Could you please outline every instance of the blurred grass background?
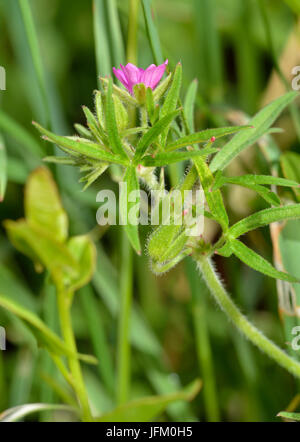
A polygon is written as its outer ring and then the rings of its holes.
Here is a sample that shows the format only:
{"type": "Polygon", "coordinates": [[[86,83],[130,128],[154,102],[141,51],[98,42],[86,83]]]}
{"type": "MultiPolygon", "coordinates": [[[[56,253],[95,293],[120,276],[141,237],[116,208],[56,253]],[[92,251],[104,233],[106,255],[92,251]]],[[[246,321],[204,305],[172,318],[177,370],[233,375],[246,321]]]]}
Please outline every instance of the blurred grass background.
{"type": "MultiPolygon", "coordinates": [[[[164,420],[190,420],[260,421],[275,420],[278,412],[286,407],[298,391],[295,380],[249,344],[231,326],[209,297],[191,266],[185,271],[185,263],[157,279],[151,274],[146,256],[133,256],[133,281],[135,306],[131,337],[133,348],[131,396],[170,392],[204,374],[215,377],[218,403],[211,403],[204,390],[191,405],[180,403],[170,406],[164,420]],[[193,323],[203,328],[199,332],[212,357],[213,371],[206,353],[198,355],[193,323]],[[203,301],[199,312],[195,307],[197,292],[203,301]]],[[[94,1],[72,0],[30,0],[43,65],[42,70],[46,87],[43,92],[29,46],[18,0],[0,0],[0,65],[6,68],[7,90],[0,92],[0,132],[7,148],[8,184],[5,199],[0,205],[0,220],[20,218],[23,214],[23,186],[30,171],[40,164],[46,148],[30,124],[33,119],[50,126],[59,134],[74,133],[73,122],[85,124],[81,105],[91,106],[98,75],[111,74],[111,67],[125,60],[128,30],[129,1],[94,1]]],[[[299,12],[300,4],[297,0],[153,0],[152,5],[164,57],[169,59],[170,69],[180,60],[184,67],[184,91],[195,77],[199,80],[195,128],[221,125],[227,121],[228,112],[234,108],[251,115],[265,104],[285,92],[285,88],[274,71],[276,59],[289,82],[292,68],[300,62],[299,12]],[[272,48],[259,3],[263,3],[272,36],[272,48]]],[[[95,228],[96,194],[99,189],[116,186],[107,174],[85,193],[81,192],[76,171],[60,165],[54,172],[69,216],[71,234],[78,234],[93,230],[98,246],[97,272],[92,283],[77,295],[73,316],[79,348],[95,354],[102,362],[98,368],[85,368],[86,380],[94,409],[110,409],[114,401],[116,361],[117,326],[122,260],[120,249],[121,235],[117,227],[111,227],[106,233],[95,228]]],[[[17,319],[0,311],[0,324],[7,328],[8,350],[0,353],[0,410],[28,402],[57,402],[59,379],[44,350],[37,351],[31,335],[17,319]]],[[[285,340],[277,309],[276,282],[249,269],[235,259],[216,258],[218,269],[229,290],[244,312],[273,340],[284,346],[285,340]]],[[[40,314],[54,329],[58,328],[53,292],[46,287],[43,275],[37,275],[29,261],[14,250],[1,227],[0,240],[0,292],[10,296],[40,314]]],[[[225,195],[232,222],[265,205],[252,192],[229,187],[225,195]]],[[[231,166],[231,173],[269,173],[268,165],[257,147],[253,147],[231,166]]],[[[281,150],[299,151],[296,130],[290,114],[286,112],[277,125],[287,130],[275,137],[281,150]]],[[[138,12],[138,65],[144,67],[154,62],[141,8],[138,12]]],[[[272,246],[268,228],[247,236],[246,241],[272,261],[272,246]]],[[[218,233],[215,227],[207,224],[206,239],[215,239],[218,233]]],[[[145,239],[149,232],[145,229],[142,233],[145,239]]],[[[243,118],[239,112],[234,118],[243,118]]]]}

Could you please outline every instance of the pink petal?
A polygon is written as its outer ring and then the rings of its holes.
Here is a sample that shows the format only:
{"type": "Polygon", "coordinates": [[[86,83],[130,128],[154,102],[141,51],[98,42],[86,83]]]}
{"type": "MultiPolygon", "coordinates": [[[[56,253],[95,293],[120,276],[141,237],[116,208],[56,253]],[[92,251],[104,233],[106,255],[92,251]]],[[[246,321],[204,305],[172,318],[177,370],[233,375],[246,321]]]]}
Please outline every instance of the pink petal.
{"type": "Polygon", "coordinates": [[[115,75],[122,84],[128,89],[128,83],[126,78],[122,70],[123,69],[117,69],[113,67],[113,71],[115,75]]]}
{"type": "Polygon", "coordinates": [[[165,71],[166,66],[168,62],[168,60],[166,60],[166,62],[156,67],[155,65],[150,65],[146,70],[143,75],[141,80],[145,85],[147,87],[151,87],[152,89],[156,89],[155,88],[161,79],[165,71]]]}
{"type": "Polygon", "coordinates": [[[134,65],[130,63],[129,63],[125,66],[120,65],[126,77],[128,83],[128,87],[132,93],[132,89],[134,85],[140,83],[140,80],[142,73],[140,69],[134,65]]]}

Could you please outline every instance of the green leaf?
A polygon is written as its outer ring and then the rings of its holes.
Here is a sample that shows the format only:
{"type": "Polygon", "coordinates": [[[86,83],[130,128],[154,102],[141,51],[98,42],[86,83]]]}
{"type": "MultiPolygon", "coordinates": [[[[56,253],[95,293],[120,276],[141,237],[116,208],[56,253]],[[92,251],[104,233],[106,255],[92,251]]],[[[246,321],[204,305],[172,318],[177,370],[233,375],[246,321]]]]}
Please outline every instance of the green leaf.
{"type": "Polygon", "coordinates": [[[91,240],[87,235],[82,235],[80,236],[72,237],[68,242],[67,246],[72,256],[78,264],[79,271],[76,276],[65,274],[65,283],[71,292],[76,291],[90,282],[91,279],[95,270],[96,260],[96,251],[95,246],[91,240]]]}
{"type": "Polygon", "coordinates": [[[44,230],[28,224],[25,220],[13,221],[8,220],[3,223],[9,237],[9,238],[13,245],[21,252],[27,256],[41,269],[41,266],[47,268],[55,282],[56,281],[60,281],[63,274],[71,274],[75,279],[79,271],[78,264],[71,254],[66,245],[56,240],[44,230]]]}
{"type": "Polygon", "coordinates": [[[104,110],[103,97],[101,92],[97,90],[95,92],[95,106],[98,123],[104,128],[106,128],[105,115],[104,110]]]}
{"type": "MultiPolygon", "coordinates": [[[[280,163],[282,170],[284,176],[289,180],[294,180],[298,182],[300,182],[300,156],[298,153],[292,152],[286,152],[280,156],[280,163]]],[[[294,188],[293,190],[298,201],[300,201],[300,190],[298,185],[298,188],[294,188]]]]}
{"type": "MultiPolygon", "coordinates": [[[[164,80],[159,83],[159,84],[155,89],[153,93],[154,102],[157,103],[163,97],[169,86],[171,82],[173,75],[171,72],[164,80]]],[[[159,110],[159,106],[157,105],[156,104],[155,113],[157,109],[158,110],[159,110]]],[[[155,116],[152,118],[156,119],[155,116]]]]}
{"type": "Polygon", "coordinates": [[[63,340],[50,329],[44,323],[41,319],[32,312],[24,307],[17,303],[12,301],[4,296],[0,295],[0,307],[4,308],[15,315],[26,323],[30,328],[37,340],[41,345],[45,347],[52,353],[59,355],[64,355],[77,357],[85,362],[94,364],[98,362],[94,357],[89,355],[73,354],[63,340]]]}
{"type": "Polygon", "coordinates": [[[168,126],[176,116],[178,116],[181,110],[177,110],[172,112],[159,120],[153,127],[146,131],[144,135],[140,139],[136,147],[135,162],[137,164],[140,158],[144,155],[148,148],[159,136],[168,126]]]}
{"type": "Polygon", "coordinates": [[[184,104],[184,110],[187,122],[188,128],[191,133],[194,132],[194,107],[197,93],[198,83],[198,82],[195,78],[190,84],[185,97],[184,104]]]}
{"type": "Polygon", "coordinates": [[[214,182],[214,177],[210,170],[208,166],[203,159],[198,157],[199,158],[193,158],[193,161],[197,170],[200,180],[202,186],[204,191],[207,203],[212,214],[216,221],[219,222],[222,227],[222,229],[226,231],[228,228],[229,222],[226,210],[223,202],[222,193],[218,190],[212,190],[212,186],[214,182]]]}
{"type": "Polygon", "coordinates": [[[239,131],[244,130],[249,128],[249,126],[234,126],[232,127],[226,127],[222,128],[210,129],[205,130],[188,135],[168,144],[165,149],[167,151],[172,151],[190,145],[209,142],[213,138],[211,137],[219,138],[239,131]]]}
{"type": "Polygon", "coordinates": [[[281,178],[273,176],[263,175],[254,175],[245,175],[234,177],[230,177],[220,176],[217,181],[214,185],[213,189],[215,190],[220,188],[225,184],[236,184],[241,186],[250,184],[251,185],[272,185],[286,187],[299,187],[299,183],[295,181],[288,179],[281,178]]]}
{"type": "Polygon", "coordinates": [[[116,122],[118,130],[119,131],[121,132],[127,128],[128,124],[128,114],[126,109],[117,95],[113,95],[113,99],[114,103],[115,111],[116,122]]]}
{"type": "Polygon", "coordinates": [[[296,421],[300,421],[300,413],[296,413],[281,411],[283,412],[278,413],[277,416],[282,418],[291,420],[296,421]]]}
{"type": "Polygon", "coordinates": [[[104,146],[101,146],[88,140],[82,139],[75,137],[75,139],[69,137],[59,136],[52,133],[38,124],[39,123],[34,123],[37,129],[45,136],[47,140],[55,143],[68,153],[77,157],[83,156],[89,158],[101,161],[125,165],[129,163],[126,159],[117,155],[112,154],[105,150],[104,146]]]}
{"type": "MultiPolygon", "coordinates": [[[[176,109],[180,93],[182,78],[182,66],[179,62],[176,67],[171,85],[169,91],[161,108],[160,113],[160,119],[172,112],[176,109]]],[[[170,125],[168,125],[161,136],[161,143],[163,147],[166,142],[170,125]]]]}
{"type": "Polygon", "coordinates": [[[249,124],[255,127],[244,131],[234,136],[223,148],[216,156],[211,163],[211,170],[213,173],[218,170],[222,170],[243,150],[258,141],[268,130],[277,118],[284,108],[294,100],[298,94],[297,92],[290,92],[278,98],[265,107],[258,113],[254,117],[249,124]]]}
{"type": "MultiPolygon", "coordinates": [[[[234,177],[233,179],[224,177],[217,177],[214,185],[213,190],[219,189],[225,184],[235,184],[252,190],[259,194],[268,204],[276,206],[280,206],[281,202],[277,194],[273,192],[269,189],[261,185],[252,183],[251,179],[247,180],[242,177],[234,177]]],[[[249,177],[253,177],[250,174],[249,177]]]]}
{"type": "MultiPolygon", "coordinates": [[[[152,260],[162,263],[169,261],[174,257],[173,246],[174,244],[177,251],[176,244],[177,239],[182,235],[182,226],[178,225],[171,224],[169,225],[162,225],[157,228],[151,233],[147,246],[147,251],[152,260]]],[[[184,248],[182,246],[179,252],[184,248]]],[[[175,253],[175,255],[179,253],[175,253]]]]}
{"type": "Polygon", "coordinates": [[[4,141],[1,135],[0,136],[0,203],[3,201],[5,194],[7,182],[7,168],[6,151],[4,141]]]}
{"type": "Polygon", "coordinates": [[[230,238],[236,238],[242,235],[251,230],[253,230],[272,223],[277,221],[281,221],[300,218],[300,204],[293,205],[289,205],[282,207],[271,208],[260,211],[238,222],[231,227],[228,232],[230,238]]]}
{"type": "Polygon", "coordinates": [[[133,400],[125,404],[118,407],[112,411],[103,415],[95,421],[102,422],[147,422],[152,421],[163,413],[166,409],[168,405],[177,401],[191,401],[199,392],[202,386],[202,382],[200,380],[196,380],[183,390],[178,392],[160,396],[152,396],[133,400]]]}
{"type": "Polygon", "coordinates": [[[70,406],[58,404],[31,403],[33,404],[25,404],[10,408],[6,410],[0,414],[0,422],[17,422],[31,414],[38,413],[45,411],[64,411],[70,413],[70,412],[78,414],[78,410],[70,406]]]}
{"type": "Polygon", "coordinates": [[[30,226],[36,227],[47,231],[49,235],[59,242],[63,242],[66,240],[68,233],[68,218],[66,213],[63,208],[56,184],[49,170],[44,167],[39,167],[31,173],[26,184],[25,195],[25,213],[27,221],[30,226]]]}
{"type": "Polygon", "coordinates": [[[92,184],[106,171],[109,166],[109,165],[105,163],[102,163],[97,166],[92,168],[92,171],[88,174],[80,179],[80,182],[85,182],[86,180],[86,183],[83,189],[83,191],[85,190],[92,184]]]}
{"type": "Polygon", "coordinates": [[[152,125],[154,124],[153,118],[155,107],[153,93],[151,87],[147,87],[146,92],[146,107],[149,118],[152,125]]]}
{"type": "Polygon", "coordinates": [[[250,189],[254,191],[263,198],[266,202],[272,206],[279,206],[282,204],[281,203],[280,199],[276,193],[265,187],[260,185],[250,184],[244,184],[243,186],[250,189]]]}
{"type": "Polygon", "coordinates": [[[120,194],[120,216],[126,232],[131,244],[136,251],[140,256],[141,252],[141,248],[138,229],[138,225],[132,224],[128,216],[132,209],[136,208],[135,214],[139,211],[140,198],[139,194],[136,198],[136,202],[129,201],[129,196],[131,192],[139,192],[139,184],[138,179],[136,173],[135,167],[128,167],[124,177],[124,183],[128,187],[122,186],[120,194]]]}
{"type": "Polygon", "coordinates": [[[296,283],[300,282],[298,278],[283,272],[277,270],[267,261],[251,249],[250,249],[245,245],[241,242],[237,240],[231,240],[230,243],[230,247],[234,254],[243,262],[247,265],[255,270],[273,278],[287,281],[296,283]]]}
{"type": "Polygon", "coordinates": [[[113,85],[111,77],[108,83],[108,87],[106,97],[106,126],[110,147],[115,154],[121,156],[119,157],[128,158],[124,151],[123,146],[121,140],[119,136],[117,123],[116,118],[115,108],[113,96],[113,85]]]}
{"type": "Polygon", "coordinates": [[[205,148],[200,150],[195,151],[175,152],[169,152],[156,154],[154,157],[150,156],[146,156],[141,160],[141,164],[147,167],[162,167],[171,164],[190,160],[196,157],[206,157],[218,151],[218,149],[212,148],[205,148]]]}
{"type": "Polygon", "coordinates": [[[96,119],[96,118],[93,114],[88,107],[84,106],[82,107],[84,114],[85,114],[88,126],[95,139],[102,144],[106,146],[108,145],[108,139],[103,130],[100,124],[96,119]]]}
{"type": "Polygon", "coordinates": [[[93,135],[92,134],[87,128],[80,124],[76,124],[78,123],[74,124],[74,127],[80,136],[87,139],[93,139],[93,135]]]}
{"type": "MultiPolygon", "coordinates": [[[[137,100],[124,89],[122,89],[117,86],[113,84],[113,93],[120,98],[121,101],[130,105],[137,106],[138,106],[138,104],[137,100]]],[[[109,80],[106,78],[100,78],[101,82],[107,87],[109,83],[109,80]]]]}
{"type": "Polygon", "coordinates": [[[62,165],[69,165],[73,166],[79,164],[75,161],[77,160],[72,159],[72,157],[68,156],[47,156],[49,157],[44,157],[43,160],[45,162],[57,164],[62,165]]]}
{"type": "Polygon", "coordinates": [[[217,249],[216,253],[224,257],[229,257],[231,256],[233,252],[231,247],[230,246],[231,243],[229,242],[227,242],[224,246],[218,249],[217,249]]]}

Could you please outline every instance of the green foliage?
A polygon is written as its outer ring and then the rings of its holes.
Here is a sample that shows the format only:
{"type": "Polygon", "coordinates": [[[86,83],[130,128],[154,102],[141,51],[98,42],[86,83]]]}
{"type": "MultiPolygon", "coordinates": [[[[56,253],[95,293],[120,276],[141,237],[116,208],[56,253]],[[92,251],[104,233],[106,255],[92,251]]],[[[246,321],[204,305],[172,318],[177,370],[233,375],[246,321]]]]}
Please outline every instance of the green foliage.
{"type": "MultiPolygon", "coordinates": [[[[283,173],[286,178],[290,180],[294,180],[298,182],[300,181],[300,155],[294,152],[286,152],[280,156],[280,163],[283,173]]],[[[297,188],[293,187],[293,191],[295,194],[296,198],[299,203],[300,199],[300,193],[299,186],[295,187],[297,188]]]]}
{"type": "Polygon", "coordinates": [[[272,208],[263,210],[253,214],[246,218],[233,225],[229,230],[228,235],[232,238],[236,238],[250,231],[272,223],[278,221],[282,221],[292,219],[296,219],[300,217],[300,204],[295,204],[293,205],[288,205],[284,207],[272,208]]]}
{"type": "Polygon", "coordinates": [[[71,292],[78,289],[87,283],[92,278],[95,262],[95,249],[93,244],[87,236],[74,237],[68,240],[68,221],[67,216],[61,204],[56,185],[49,171],[45,168],[40,168],[31,174],[26,187],[25,196],[25,220],[13,221],[6,221],[5,226],[10,239],[16,248],[33,260],[38,271],[44,268],[50,273],[55,283],[62,283],[71,292]]]}
{"type": "Polygon", "coordinates": [[[279,413],[278,414],[277,416],[282,418],[294,421],[300,421],[300,413],[285,412],[283,411],[279,413]]]}
{"type": "Polygon", "coordinates": [[[3,139],[0,134],[0,203],[3,201],[5,194],[7,182],[7,169],[6,150],[5,145],[3,139]]]}
{"type": "MultiPolygon", "coordinates": [[[[72,415],[72,419],[91,420],[82,393],[85,384],[94,414],[101,420],[151,420],[160,418],[179,421],[185,419],[214,420],[219,401],[223,420],[269,420],[290,401],[291,381],[281,370],[271,369],[267,378],[263,374],[263,355],[255,352],[240,334],[230,333],[230,325],[207,299],[206,283],[190,269],[192,304],[182,267],[158,280],[149,272],[145,257],[123,258],[131,255],[128,249],[121,253],[118,229],[93,228],[90,236],[97,239],[104,235],[105,253],[99,244],[97,264],[94,247],[88,236],[81,234],[94,227],[96,186],[114,187],[109,178],[126,181],[130,189],[188,189],[204,189],[206,201],[204,215],[208,219],[203,238],[188,238],[184,226],[158,226],[150,233],[146,248],[154,272],[159,274],[171,269],[189,254],[198,262],[209,259],[215,252],[225,257],[233,255],[250,267],[270,277],[284,280],[284,284],[278,281],[279,294],[295,308],[299,305],[299,207],[290,201],[299,201],[299,147],[289,113],[275,129],[271,127],[286,105],[290,107],[293,124],[297,123],[297,105],[292,92],[282,96],[260,111],[252,120],[237,109],[253,114],[261,103],[282,93],[274,82],[265,84],[272,60],[275,68],[282,65],[281,53],[287,66],[294,64],[290,43],[294,38],[294,21],[289,8],[295,13],[299,12],[298,1],[264,2],[267,20],[258,20],[258,2],[245,2],[205,0],[201,2],[174,0],[131,2],[141,5],[140,16],[132,17],[128,2],[111,0],[72,3],[72,7],[49,1],[49,14],[45,14],[39,1],[2,2],[0,7],[2,64],[7,68],[8,88],[1,95],[0,129],[6,149],[0,152],[0,181],[1,217],[15,219],[20,217],[22,188],[31,170],[38,166],[45,155],[60,189],[66,212],[63,208],[53,179],[48,172],[32,174],[25,189],[25,220],[7,221],[0,239],[0,293],[0,323],[8,329],[9,355],[0,352],[0,409],[9,408],[1,418],[5,421],[27,420],[28,413],[37,412],[41,421],[72,415]],[[131,371],[130,401],[116,409],[114,386],[120,368],[116,363],[116,322],[121,322],[127,293],[134,295],[128,342],[134,347],[131,371]],[[134,95],[111,83],[111,68],[138,58],[139,66],[162,63],[168,57],[170,71],[153,91],[143,85],[134,86],[134,95]],[[93,370],[85,367],[83,383],[78,374],[78,359],[95,362],[92,357],[79,354],[68,340],[73,328],[82,348],[92,346],[99,363],[93,370]],[[198,369],[203,377],[205,400],[187,404],[192,397],[181,395],[180,380],[198,378],[198,369]],[[78,135],[67,137],[55,135],[71,133],[67,123],[77,119],[80,106],[95,87],[99,73],[101,77],[94,97],[95,111],[83,106],[82,121],[74,126],[78,135]],[[261,256],[271,256],[269,235],[254,230],[271,224],[275,268],[261,256]],[[46,269],[45,275],[35,275],[26,259],[13,252],[8,240],[34,261],[37,272],[46,269]],[[50,144],[38,141],[28,120],[28,114],[46,127],[36,126],[50,144]],[[50,351],[61,376],[35,347],[35,342],[50,351]],[[60,336],[56,318],[63,316],[69,327],[60,336]],[[259,197],[247,202],[243,188],[252,189],[259,197]],[[222,381],[214,398],[209,386],[214,384],[214,376],[222,381]],[[128,42],[128,53],[124,52],[126,32],[138,31],[128,42]],[[254,162],[245,149],[257,143],[254,162]],[[72,292],[84,287],[74,299],[71,327],[70,308],[73,303],[72,292]],[[227,174],[236,173],[241,176],[224,176],[222,171],[233,162],[227,174]],[[248,231],[247,246],[237,239],[248,231]],[[94,50],[96,55],[97,73],[92,59],[94,50]],[[76,168],[82,173],[78,186],[76,168]],[[198,368],[195,359],[196,350],[200,355],[198,368]],[[50,279],[56,283],[57,299],[50,279]],[[86,286],[93,275],[93,288],[86,286]],[[274,27],[274,49],[270,36],[274,27]],[[53,290],[54,303],[47,294],[53,290]],[[228,53],[236,63],[228,63],[228,53]],[[264,175],[269,167],[273,176],[264,175]],[[94,23],[94,42],[90,39],[94,23]],[[224,137],[237,133],[230,141],[224,137]],[[59,401],[73,406],[56,405],[59,401]],[[235,201],[236,190],[242,192],[235,201]],[[64,152],[59,157],[57,146],[64,152]],[[184,166],[189,170],[184,179],[184,166]]],[[[256,272],[241,272],[241,262],[219,258],[216,263],[225,281],[229,281],[233,296],[259,325],[263,310],[269,309],[260,327],[277,341],[281,340],[281,324],[276,317],[276,287],[256,272]]],[[[295,312],[287,314],[281,298],[279,308],[286,334],[284,341],[293,360],[249,324],[215,280],[217,300],[232,322],[253,342],[287,370],[298,376],[297,352],[291,350],[291,328],[300,323],[295,312]]],[[[140,253],[149,228],[130,225],[124,227],[134,249],[140,253]]],[[[135,206],[130,203],[120,207],[126,217],[131,209],[139,211],[139,200],[135,206]]],[[[298,415],[282,412],[282,418],[296,419],[298,415]]]]}
{"type": "Polygon", "coordinates": [[[238,134],[231,140],[224,147],[216,156],[213,160],[211,166],[212,173],[218,170],[222,170],[239,154],[245,149],[256,142],[268,131],[270,127],[275,121],[286,106],[295,100],[295,99],[298,94],[297,92],[289,92],[275,100],[260,111],[253,117],[249,123],[253,127],[238,134]]]}
{"type": "Polygon", "coordinates": [[[197,380],[181,391],[161,396],[156,396],[137,399],[118,407],[114,410],[101,416],[97,421],[100,422],[147,422],[152,421],[163,413],[169,405],[177,401],[191,401],[199,392],[202,385],[201,381],[197,380]]]}
{"type": "Polygon", "coordinates": [[[40,320],[40,318],[33,313],[22,306],[10,300],[3,296],[0,296],[0,306],[15,315],[19,318],[23,320],[30,329],[35,337],[40,346],[46,347],[51,354],[55,354],[59,356],[63,355],[66,356],[77,357],[82,360],[88,363],[93,364],[98,364],[97,360],[92,356],[79,354],[77,355],[72,353],[66,344],[50,329],[40,320]]]}

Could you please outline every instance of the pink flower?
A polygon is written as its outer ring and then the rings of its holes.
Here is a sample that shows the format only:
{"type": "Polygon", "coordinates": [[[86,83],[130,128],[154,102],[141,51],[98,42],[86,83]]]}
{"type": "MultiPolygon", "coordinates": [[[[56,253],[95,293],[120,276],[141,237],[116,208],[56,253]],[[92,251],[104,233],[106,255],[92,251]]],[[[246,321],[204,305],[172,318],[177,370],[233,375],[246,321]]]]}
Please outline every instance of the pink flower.
{"type": "Polygon", "coordinates": [[[115,75],[120,81],[128,90],[132,94],[134,85],[142,83],[147,87],[151,87],[152,91],[157,86],[163,75],[165,71],[166,66],[168,63],[168,59],[163,64],[158,66],[151,64],[146,70],[139,68],[129,62],[126,66],[120,65],[120,69],[112,68],[115,75]]]}

